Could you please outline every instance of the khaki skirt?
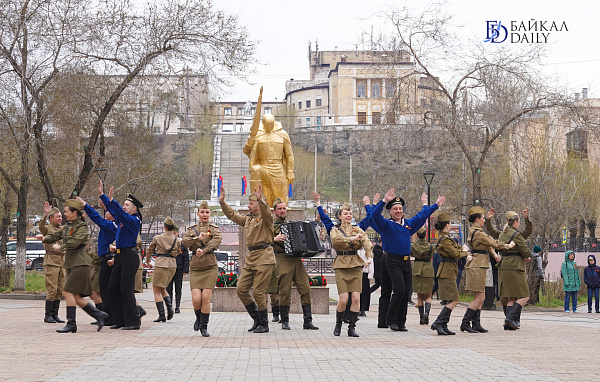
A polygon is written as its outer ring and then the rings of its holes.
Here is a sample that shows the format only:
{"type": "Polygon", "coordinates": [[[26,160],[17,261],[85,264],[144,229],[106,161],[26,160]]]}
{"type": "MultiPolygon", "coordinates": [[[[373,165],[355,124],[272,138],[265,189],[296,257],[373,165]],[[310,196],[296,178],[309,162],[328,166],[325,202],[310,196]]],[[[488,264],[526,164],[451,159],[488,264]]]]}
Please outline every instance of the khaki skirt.
{"type": "Polygon", "coordinates": [[[153,282],[153,286],[162,288],[166,288],[172,279],[176,271],[176,267],[168,268],[159,267],[155,267],[154,269],[153,282]]]}
{"type": "Polygon", "coordinates": [[[82,297],[90,296],[92,293],[92,287],[90,275],[91,266],[87,265],[73,267],[66,271],[66,281],[63,290],[66,292],[79,295],[82,297]]]}
{"type": "Polygon", "coordinates": [[[352,268],[335,268],[335,276],[338,293],[362,292],[362,271],[363,267],[356,267],[352,268]]]}
{"type": "Polygon", "coordinates": [[[507,270],[499,269],[498,278],[499,295],[503,298],[521,298],[530,296],[527,281],[527,277],[525,272],[521,270],[507,270]]]}
{"type": "Polygon", "coordinates": [[[137,293],[143,293],[143,269],[138,269],[136,272],[135,279],[134,292],[137,293]]]}
{"type": "Polygon", "coordinates": [[[466,268],[466,282],[465,289],[469,291],[478,292],[485,292],[486,273],[487,269],[485,268],[466,268]]]}
{"type": "Polygon", "coordinates": [[[275,267],[272,274],[269,285],[267,289],[266,293],[270,294],[274,294],[278,293],[278,281],[276,271],[276,267],[275,267]]]}
{"type": "Polygon", "coordinates": [[[427,277],[412,275],[413,291],[414,293],[423,294],[431,294],[433,289],[434,279],[433,277],[427,277]]]}
{"type": "Polygon", "coordinates": [[[98,263],[97,265],[93,265],[91,270],[92,274],[91,275],[91,279],[92,291],[95,292],[100,293],[99,278],[100,265],[98,263]]]}
{"type": "Polygon", "coordinates": [[[214,290],[219,274],[218,268],[215,264],[214,266],[206,268],[199,270],[190,270],[189,278],[190,280],[190,289],[209,289],[214,290]]]}
{"type": "Polygon", "coordinates": [[[454,301],[459,300],[459,294],[458,289],[456,283],[456,279],[440,278],[438,279],[439,293],[439,298],[443,300],[454,301]]]}

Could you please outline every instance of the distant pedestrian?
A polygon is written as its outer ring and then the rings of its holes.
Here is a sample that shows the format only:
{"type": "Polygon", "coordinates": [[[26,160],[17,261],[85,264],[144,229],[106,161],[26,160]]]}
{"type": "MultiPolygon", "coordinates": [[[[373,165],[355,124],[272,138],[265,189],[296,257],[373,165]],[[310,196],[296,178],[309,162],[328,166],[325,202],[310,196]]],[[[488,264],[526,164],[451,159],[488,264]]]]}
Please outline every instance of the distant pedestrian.
{"type": "Polygon", "coordinates": [[[541,283],[544,282],[544,275],[543,262],[542,251],[541,246],[535,245],[531,256],[532,268],[531,279],[532,277],[532,289],[531,294],[532,300],[529,302],[534,303],[539,301],[539,291],[541,283]]]}
{"type": "MultiPolygon", "coordinates": [[[[188,250],[185,246],[181,245],[179,254],[176,258],[176,262],[177,266],[175,274],[166,289],[170,297],[172,302],[175,302],[175,307],[174,311],[176,314],[180,313],[180,309],[182,294],[182,290],[183,276],[189,273],[189,254],[188,250]],[[173,289],[175,289],[175,293],[173,293],[173,289]]],[[[176,225],[173,231],[174,231],[175,236],[180,237],[179,233],[179,229],[176,225]]]]}
{"type": "Polygon", "coordinates": [[[378,289],[379,289],[382,283],[381,268],[381,264],[383,253],[383,249],[381,246],[381,241],[379,236],[373,246],[373,253],[374,257],[373,261],[374,267],[374,278],[375,282],[370,289],[370,293],[372,293],[378,289]]]}
{"type": "Polygon", "coordinates": [[[429,325],[429,314],[431,306],[431,293],[434,281],[434,274],[433,267],[431,260],[435,251],[434,247],[425,239],[426,235],[426,229],[422,227],[417,231],[418,241],[411,244],[411,256],[416,259],[412,268],[412,281],[413,287],[417,294],[417,302],[420,318],[419,323],[422,325],[429,325]]]}
{"type": "Polygon", "coordinates": [[[588,265],[584,271],[584,281],[587,287],[588,291],[588,313],[592,313],[592,297],[595,297],[595,312],[600,313],[599,297],[600,287],[600,267],[596,263],[596,259],[594,255],[588,255],[588,265]]]}
{"type": "Polygon", "coordinates": [[[561,277],[563,280],[563,289],[565,293],[564,307],[567,314],[569,311],[569,301],[571,298],[572,304],[572,309],[573,313],[577,313],[577,294],[581,284],[577,263],[574,261],[575,257],[575,252],[570,250],[565,253],[565,262],[562,263],[561,268],[561,277]]]}

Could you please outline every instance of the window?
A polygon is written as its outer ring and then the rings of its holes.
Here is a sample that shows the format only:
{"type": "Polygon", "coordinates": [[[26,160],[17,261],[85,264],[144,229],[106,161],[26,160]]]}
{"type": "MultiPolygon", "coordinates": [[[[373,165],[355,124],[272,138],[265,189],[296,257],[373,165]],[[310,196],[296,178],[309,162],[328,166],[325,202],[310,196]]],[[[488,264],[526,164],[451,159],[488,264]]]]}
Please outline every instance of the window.
{"type": "Polygon", "coordinates": [[[302,109],[302,101],[299,101],[298,104],[298,108],[299,110],[302,109]]]}
{"type": "Polygon", "coordinates": [[[317,126],[321,126],[322,124],[322,117],[318,116],[317,118],[316,116],[316,124],[317,126]]]}
{"type": "Polygon", "coordinates": [[[386,96],[387,98],[391,98],[395,97],[395,87],[393,83],[387,83],[386,86],[386,96]]]}
{"type": "Polygon", "coordinates": [[[237,110],[237,115],[243,115],[244,113],[244,109],[242,107],[238,107],[237,110]]]}
{"type": "Polygon", "coordinates": [[[297,125],[300,127],[302,123],[302,120],[299,118],[297,122],[297,125]]]}
{"type": "Polygon", "coordinates": [[[316,100],[316,106],[318,107],[322,106],[322,99],[318,98],[316,100]]]}
{"type": "Polygon", "coordinates": [[[250,111],[250,115],[254,115],[256,111],[256,108],[254,107],[252,107],[250,111]]]}
{"type": "Polygon", "coordinates": [[[305,101],[306,107],[306,108],[310,108],[311,106],[311,100],[307,100],[305,101]]]}
{"type": "Polygon", "coordinates": [[[264,109],[264,113],[267,114],[272,113],[272,109],[269,107],[265,107],[264,109]]]}
{"type": "Polygon", "coordinates": [[[234,125],[232,124],[225,124],[225,122],[222,126],[222,131],[225,132],[233,132],[234,130],[234,125]]]}
{"type": "Polygon", "coordinates": [[[312,118],[308,117],[306,119],[306,127],[310,127],[311,123],[311,119],[312,118]]]}
{"type": "Polygon", "coordinates": [[[381,112],[373,112],[372,115],[372,124],[381,124],[381,112]]]}
{"type": "Polygon", "coordinates": [[[587,158],[588,149],[587,144],[588,140],[587,131],[580,128],[577,128],[567,134],[567,153],[569,158],[587,158]]]}
{"type": "Polygon", "coordinates": [[[366,84],[364,81],[361,81],[357,82],[357,98],[366,98],[366,84]]]}
{"type": "Polygon", "coordinates": [[[232,108],[230,107],[225,107],[224,110],[224,115],[227,116],[231,116],[232,114],[232,108]]]}
{"type": "Polygon", "coordinates": [[[371,84],[371,98],[381,98],[381,81],[379,80],[373,80],[371,84]]]}
{"type": "Polygon", "coordinates": [[[243,123],[236,123],[236,130],[234,131],[239,132],[243,131],[243,123]]]}
{"type": "Polygon", "coordinates": [[[366,112],[358,112],[358,124],[366,124],[367,116],[366,112]]]}

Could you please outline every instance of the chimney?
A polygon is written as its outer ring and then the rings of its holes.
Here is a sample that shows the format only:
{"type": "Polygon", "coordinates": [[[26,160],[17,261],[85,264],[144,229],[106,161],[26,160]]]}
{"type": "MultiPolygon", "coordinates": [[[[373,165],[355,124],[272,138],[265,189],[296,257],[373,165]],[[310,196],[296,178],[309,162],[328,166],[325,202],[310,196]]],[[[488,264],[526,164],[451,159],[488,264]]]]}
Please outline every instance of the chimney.
{"type": "Polygon", "coordinates": [[[588,88],[582,88],[582,98],[584,99],[588,99],[588,88]]]}

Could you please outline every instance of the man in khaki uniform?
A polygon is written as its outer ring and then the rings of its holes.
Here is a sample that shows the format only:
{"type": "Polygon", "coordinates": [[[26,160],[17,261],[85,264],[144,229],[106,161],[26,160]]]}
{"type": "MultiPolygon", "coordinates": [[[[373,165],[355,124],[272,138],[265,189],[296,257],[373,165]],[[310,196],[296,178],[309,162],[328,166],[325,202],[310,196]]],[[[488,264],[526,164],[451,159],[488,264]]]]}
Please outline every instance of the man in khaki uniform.
{"type": "Polygon", "coordinates": [[[280,295],[279,306],[281,317],[282,329],[290,330],[289,321],[289,314],[291,301],[292,281],[296,286],[300,295],[304,319],[303,329],[319,330],[320,329],[312,324],[311,301],[309,278],[301,257],[296,257],[286,256],[283,243],[287,237],[281,233],[280,224],[286,223],[287,210],[286,205],[280,198],[276,198],[274,202],[274,211],[275,215],[274,226],[274,242],[273,246],[276,260],[275,268],[277,273],[278,287],[280,295]]]}
{"type": "MultiPolygon", "coordinates": [[[[65,276],[63,268],[64,260],[64,252],[55,250],[52,244],[43,244],[46,252],[43,263],[44,267],[45,284],[47,291],[44,322],[49,323],[65,323],[58,316],[58,312],[63,289],[65,282],[65,276]]],[[[49,202],[45,202],[44,207],[45,214],[39,222],[38,226],[41,234],[45,236],[60,230],[62,227],[62,215],[58,208],[50,206],[49,202]],[[47,218],[50,224],[46,223],[47,218]]],[[[62,241],[57,241],[60,246],[62,241]]]]}
{"type": "Polygon", "coordinates": [[[248,330],[257,333],[265,333],[269,331],[266,298],[265,294],[274,268],[275,260],[272,246],[274,235],[273,218],[269,207],[263,199],[262,186],[258,185],[254,195],[250,195],[248,207],[250,215],[242,215],[234,211],[225,201],[225,190],[221,186],[219,202],[225,215],[234,222],[244,228],[244,232],[249,251],[245,254],[245,263],[237,284],[237,294],[254,321],[253,326],[248,330]],[[249,293],[253,287],[254,300],[249,293]]]}

